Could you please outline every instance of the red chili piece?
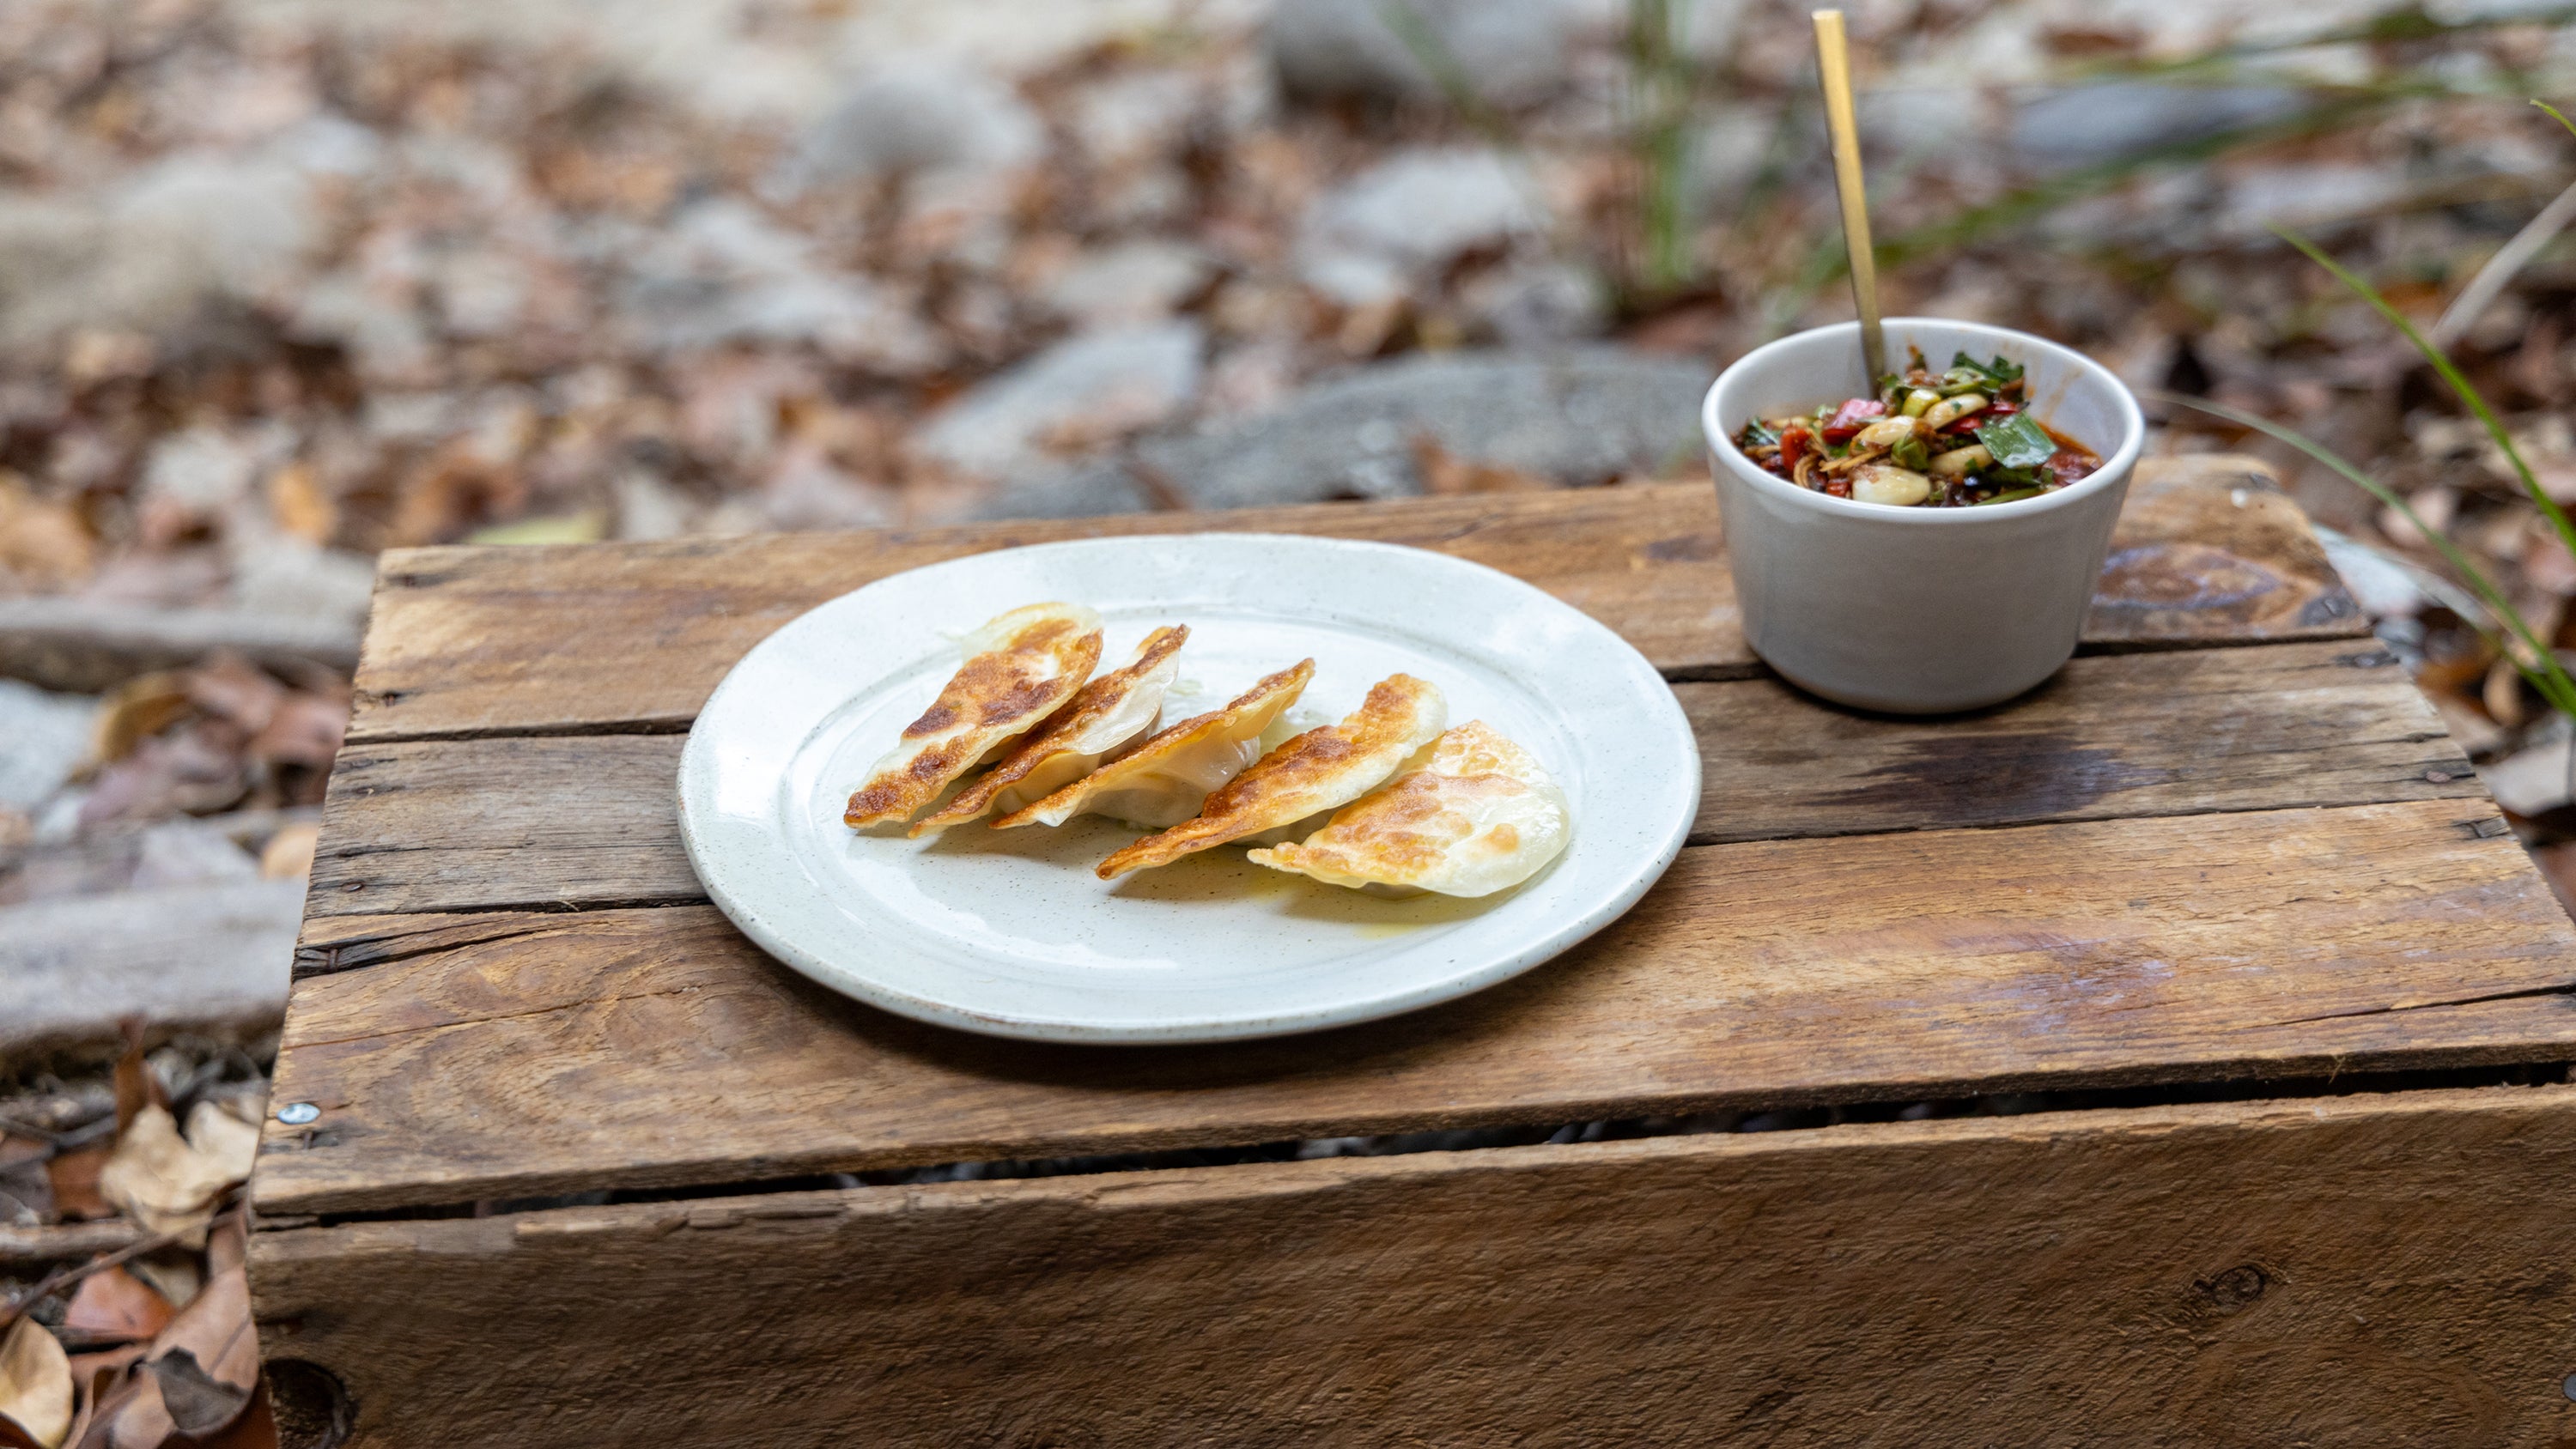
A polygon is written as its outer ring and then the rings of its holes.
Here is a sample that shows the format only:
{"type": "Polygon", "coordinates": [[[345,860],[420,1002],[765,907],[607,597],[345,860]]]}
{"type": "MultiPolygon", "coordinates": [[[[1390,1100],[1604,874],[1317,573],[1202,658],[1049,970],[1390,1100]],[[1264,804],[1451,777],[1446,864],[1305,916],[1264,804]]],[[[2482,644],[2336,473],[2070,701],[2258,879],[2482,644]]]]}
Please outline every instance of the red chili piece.
{"type": "Polygon", "coordinates": [[[2022,410],[2018,405],[2008,400],[1991,400],[1987,407],[1956,420],[1940,430],[1944,435],[1964,435],[1973,433],[1978,426],[2022,410]]]}
{"type": "Polygon", "coordinates": [[[1855,399],[1845,401],[1822,429],[1822,436],[1829,442],[1846,442],[1871,421],[1884,417],[1887,411],[1886,404],[1875,399],[1855,399]]]}
{"type": "Polygon", "coordinates": [[[1797,463],[1808,451],[1813,441],[1813,435],[1804,428],[1790,428],[1783,431],[1780,439],[1779,459],[1784,468],[1793,471],[1797,463]]]}

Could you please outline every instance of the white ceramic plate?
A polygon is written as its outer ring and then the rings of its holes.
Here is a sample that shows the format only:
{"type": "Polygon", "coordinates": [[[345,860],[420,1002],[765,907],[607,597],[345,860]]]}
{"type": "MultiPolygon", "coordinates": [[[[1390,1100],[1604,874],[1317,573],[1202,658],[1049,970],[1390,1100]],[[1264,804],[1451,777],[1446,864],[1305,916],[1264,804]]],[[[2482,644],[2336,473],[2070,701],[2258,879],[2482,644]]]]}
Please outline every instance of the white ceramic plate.
{"type": "Polygon", "coordinates": [[[1674,859],[1695,815],[1701,780],[1695,739],[1671,691],[1635,649],[1589,616],[1499,571],[1425,551],[1372,543],[1279,535],[1207,534],[1072,541],[986,553],[905,572],[824,604],[777,630],[736,664],[697,718],[683,754],[678,797],[685,848],[712,898],[747,935],[792,968],[852,997],[925,1021],[1001,1036],[1068,1042],[1192,1042],[1285,1034],[1379,1018],[1464,995],[1560,954],[1630,908],[1674,859]],[[1140,832],[1086,815],[1058,829],[963,826],[923,840],[849,830],[840,820],[847,794],[957,667],[953,638],[1005,609],[1050,599],[1089,604],[1108,621],[1102,669],[1121,664],[1154,625],[1188,624],[1179,677],[1199,692],[1167,704],[1166,721],[1218,707],[1258,677],[1310,656],[1318,662],[1298,718],[1337,721],[1382,677],[1402,670],[1440,686],[1453,724],[1482,718],[1528,748],[1563,787],[1574,809],[1570,847],[1530,882],[1494,897],[1385,899],[1253,865],[1235,845],[1104,883],[1090,867],[1140,832]]]}

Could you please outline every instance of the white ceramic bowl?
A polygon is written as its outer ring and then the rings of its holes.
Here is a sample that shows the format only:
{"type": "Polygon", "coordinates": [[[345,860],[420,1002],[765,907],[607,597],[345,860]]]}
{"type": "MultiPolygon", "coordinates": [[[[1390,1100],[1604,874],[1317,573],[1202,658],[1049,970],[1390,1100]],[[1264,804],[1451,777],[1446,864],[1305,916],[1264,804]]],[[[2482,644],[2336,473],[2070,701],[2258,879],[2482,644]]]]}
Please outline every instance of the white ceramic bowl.
{"type": "Polygon", "coordinates": [[[2074,650],[2144,434],[2144,419],[2132,394],[2107,369],[2066,347],[2025,333],[1978,323],[1893,317],[1883,323],[1891,360],[1917,345],[1937,369],[1962,349],[1982,361],[1999,354],[2026,366],[2031,409],[2040,420],[2100,454],[2102,469],[2063,489],[2025,500],[1967,508],[1901,508],[1830,497],[1776,477],[1741,455],[1730,439],[1749,421],[1867,393],[1854,322],[1814,329],[1762,346],[1726,368],[1705,397],[1702,416],[1748,643],[1774,670],[1808,691],[1856,707],[1899,713],[1937,713],[1977,708],[2017,696],[2052,675],[2074,650]]]}

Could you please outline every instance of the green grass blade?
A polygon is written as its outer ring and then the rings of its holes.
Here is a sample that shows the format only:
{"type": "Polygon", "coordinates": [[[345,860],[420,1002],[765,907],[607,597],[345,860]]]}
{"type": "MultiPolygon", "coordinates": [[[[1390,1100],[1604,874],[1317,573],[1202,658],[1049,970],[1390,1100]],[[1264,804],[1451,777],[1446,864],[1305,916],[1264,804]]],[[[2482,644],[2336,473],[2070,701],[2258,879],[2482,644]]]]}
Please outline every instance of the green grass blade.
{"type": "Polygon", "coordinates": [[[2468,621],[2501,647],[2496,628],[2508,630],[2529,656],[2528,661],[2509,648],[2503,651],[2555,708],[2576,717],[2576,682],[2491,578],[2443,533],[2429,526],[2407,500],[2331,450],[2290,427],[2225,405],[2167,392],[2148,390],[2143,394],[2152,401],[2202,412],[2260,432],[2311,457],[2396,511],[2429,540],[2492,615],[2492,622],[2468,621]]]}
{"type": "Polygon", "coordinates": [[[2450,359],[2369,283],[2347,269],[2303,236],[2284,228],[2274,226],[2273,231],[2331,273],[2349,289],[2368,302],[2397,328],[2433,367],[2451,389],[2469,407],[2512,466],[2528,495],[2556,530],[2564,546],[2576,556],[2576,526],[2561,507],[2546,494],[2489,404],[2450,359]]]}

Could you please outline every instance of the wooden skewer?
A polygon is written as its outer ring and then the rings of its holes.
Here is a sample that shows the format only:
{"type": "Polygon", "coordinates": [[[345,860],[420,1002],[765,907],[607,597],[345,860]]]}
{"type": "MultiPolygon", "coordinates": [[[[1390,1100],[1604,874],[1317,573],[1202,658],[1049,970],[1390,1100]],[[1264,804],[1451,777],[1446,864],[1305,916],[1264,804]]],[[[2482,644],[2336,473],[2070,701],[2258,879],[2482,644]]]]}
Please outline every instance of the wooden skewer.
{"type": "Polygon", "coordinates": [[[1854,297],[1858,313],[1867,389],[1874,390],[1887,369],[1885,349],[1856,118],[1844,14],[1838,9],[1822,9],[1812,12],[1818,50],[1821,82],[1835,161],[1835,172],[1854,297]]]}

